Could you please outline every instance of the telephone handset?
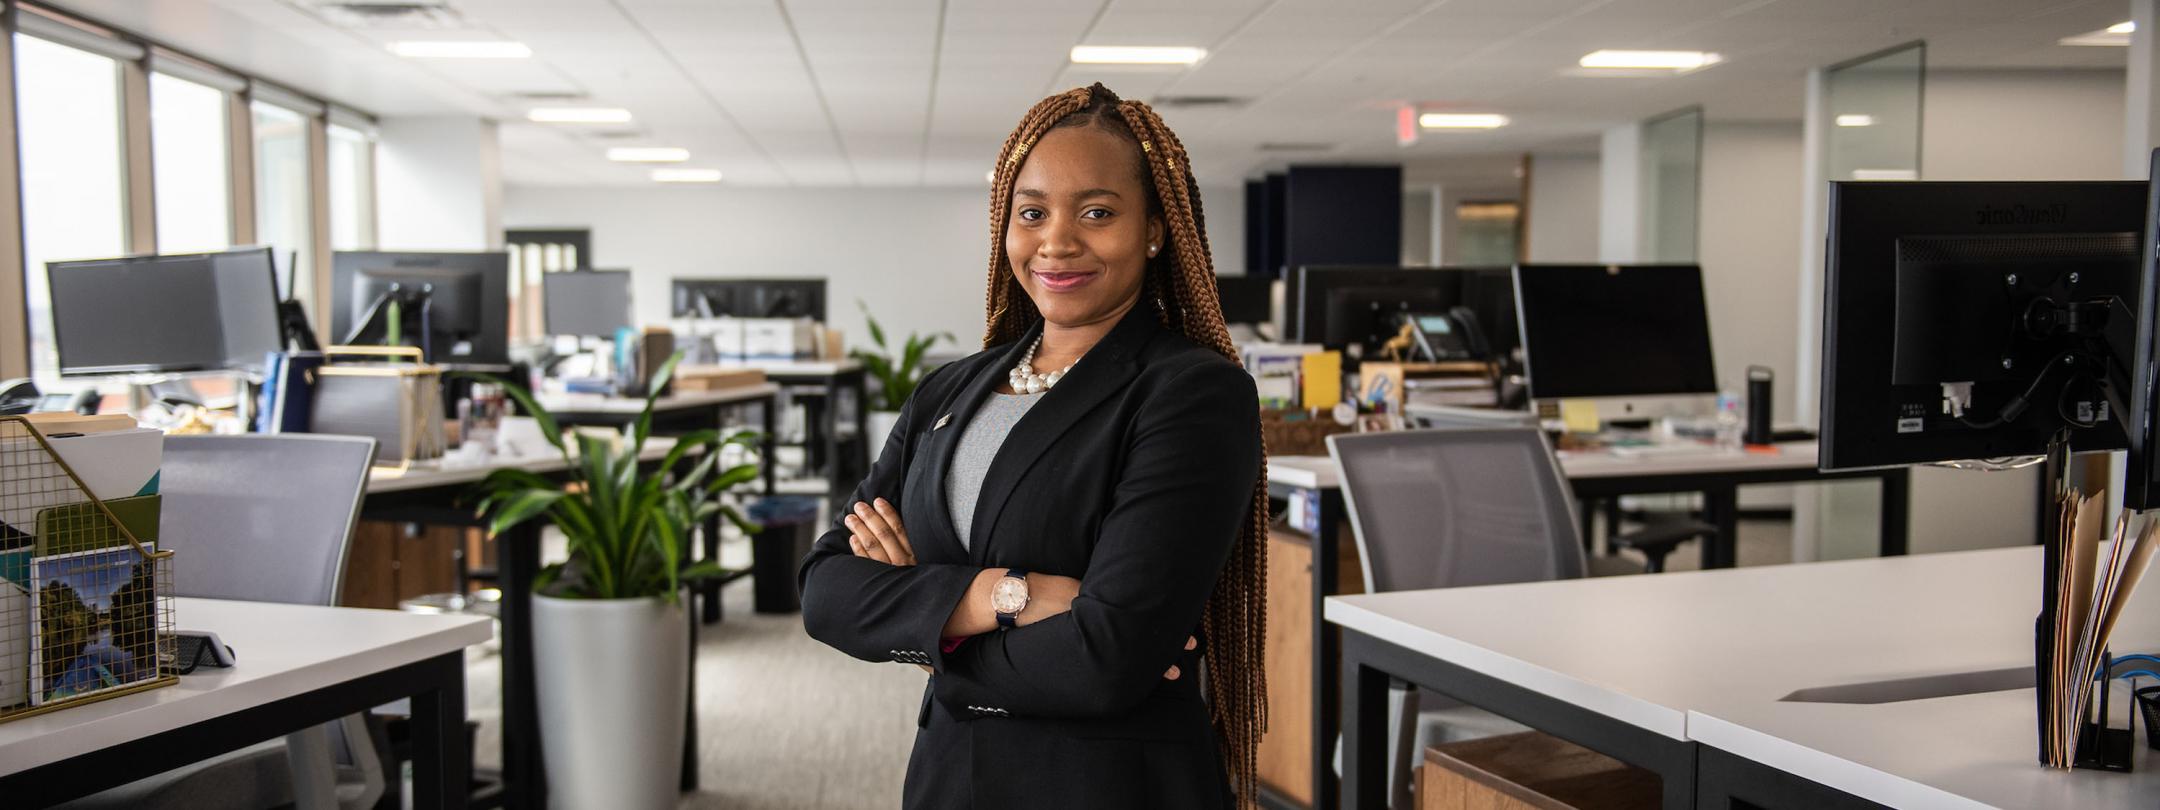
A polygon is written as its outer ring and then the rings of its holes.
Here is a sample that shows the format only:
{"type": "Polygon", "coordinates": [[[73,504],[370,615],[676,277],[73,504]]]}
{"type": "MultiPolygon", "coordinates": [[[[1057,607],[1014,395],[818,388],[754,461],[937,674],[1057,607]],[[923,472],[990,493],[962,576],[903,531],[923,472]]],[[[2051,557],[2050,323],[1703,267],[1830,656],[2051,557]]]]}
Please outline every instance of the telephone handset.
{"type": "Polygon", "coordinates": [[[1457,306],[1444,313],[1405,313],[1403,318],[1412,328],[1418,352],[1427,362],[1441,362],[1486,359],[1489,350],[1475,313],[1467,307],[1457,306]]]}

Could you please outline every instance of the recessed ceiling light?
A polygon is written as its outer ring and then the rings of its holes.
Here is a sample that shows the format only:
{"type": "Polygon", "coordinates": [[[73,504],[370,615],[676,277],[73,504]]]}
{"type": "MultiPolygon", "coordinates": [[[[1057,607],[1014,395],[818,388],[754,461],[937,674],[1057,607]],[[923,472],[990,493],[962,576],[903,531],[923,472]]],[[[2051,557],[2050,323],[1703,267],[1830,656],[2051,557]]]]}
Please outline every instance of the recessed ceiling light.
{"type": "Polygon", "coordinates": [[[624,123],[632,120],[632,115],[629,110],[620,108],[584,107],[554,107],[552,108],[533,108],[528,113],[528,120],[540,123],[624,123]]]}
{"type": "Polygon", "coordinates": [[[1071,49],[1070,58],[1072,62],[1082,64],[1193,65],[1206,56],[1206,50],[1194,47],[1075,46],[1071,49]]]}
{"type": "Polygon", "coordinates": [[[2135,21],[2127,21],[2112,25],[2104,29],[2059,39],[2059,44],[2072,46],[2127,47],[2130,43],[2131,36],[2135,31],[2135,21]]]}
{"type": "Polygon", "coordinates": [[[402,41],[391,43],[388,47],[391,52],[402,57],[415,58],[529,58],[532,54],[531,48],[521,43],[509,41],[402,41]]]}
{"type": "Polygon", "coordinates": [[[676,183],[716,183],[722,180],[722,171],[714,169],[669,168],[652,170],[651,177],[655,182],[676,183]]]}
{"type": "Polygon", "coordinates": [[[1507,125],[1510,121],[1506,115],[1486,113],[1422,113],[1418,120],[1421,127],[1427,129],[1493,129],[1507,125]]]}
{"type": "Polygon", "coordinates": [[[1691,71],[1722,62],[1722,57],[1715,53],[1695,51],[1602,50],[1598,50],[1582,56],[1578,63],[1581,67],[1594,69],[1691,71]]]}
{"type": "Polygon", "coordinates": [[[1875,125],[1875,119],[1872,115],[1864,114],[1841,114],[1836,116],[1835,122],[1838,127],[1868,127],[1875,125]]]}
{"type": "Polygon", "coordinates": [[[623,162],[681,162],[689,159],[689,153],[687,149],[671,147],[616,147],[607,149],[607,158],[612,161],[623,162]]]}

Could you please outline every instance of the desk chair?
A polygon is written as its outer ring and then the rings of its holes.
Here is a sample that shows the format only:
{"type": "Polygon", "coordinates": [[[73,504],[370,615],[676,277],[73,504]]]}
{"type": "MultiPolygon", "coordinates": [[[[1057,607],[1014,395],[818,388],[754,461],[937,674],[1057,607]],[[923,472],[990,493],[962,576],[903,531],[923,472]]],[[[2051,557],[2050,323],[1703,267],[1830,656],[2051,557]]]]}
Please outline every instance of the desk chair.
{"type": "MultiPolygon", "coordinates": [[[[159,486],[162,497],[159,547],[172,550],[174,595],[329,606],[337,604],[348,550],[376,445],[372,438],[306,435],[167,436],[159,486]]],[[[79,800],[67,807],[300,807],[372,807],[386,791],[378,750],[363,716],[352,716],[322,727],[219,756],[79,800]],[[336,765],[341,750],[349,765],[336,765]]],[[[243,666],[250,650],[235,650],[243,666]]]]}
{"type": "MultiPolygon", "coordinates": [[[[1361,559],[1367,593],[1582,578],[1588,570],[1577,532],[1573,497],[1544,434],[1535,427],[1498,427],[1333,435],[1326,440],[1340,470],[1342,491],[1361,559]]],[[[1521,729],[1511,723],[1494,723],[1491,716],[1456,705],[1420,713],[1442,702],[1404,687],[1391,783],[1394,807],[1408,807],[1411,754],[1423,746],[1409,744],[1436,723],[1442,736],[1470,737],[1521,729]]],[[[1615,546],[1637,548],[1657,562],[1685,540],[1711,536],[1716,530],[1707,524],[1673,524],[1615,538],[1615,546]]]]}

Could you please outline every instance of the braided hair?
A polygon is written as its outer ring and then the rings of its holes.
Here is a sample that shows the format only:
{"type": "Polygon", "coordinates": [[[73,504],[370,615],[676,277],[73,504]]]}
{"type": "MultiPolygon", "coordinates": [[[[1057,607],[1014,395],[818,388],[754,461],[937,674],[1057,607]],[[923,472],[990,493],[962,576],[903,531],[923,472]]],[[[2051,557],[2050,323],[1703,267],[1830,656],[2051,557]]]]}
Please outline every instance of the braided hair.
{"type": "MultiPolygon", "coordinates": [[[[1169,236],[1161,253],[1147,260],[1141,290],[1142,301],[1157,301],[1158,317],[1165,327],[1236,362],[1241,362],[1222,315],[1198,188],[1183,144],[1146,103],[1122,99],[1099,83],[1050,96],[1034,106],[1006,139],[998,157],[990,197],[991,222],[985,348],[1019,339],[1041,315],[1012,272],[1004,246],[1014,182],[1029,149],[1050,129],[1092,126],[1120,137],[1135,145],[1135,166],[1148,193],[1149,213],[1164,220],[1169,236]]],[[[1235,547],[1206,605],[1202,627],[1209,640],[1205,669],[1213,723],[1221,742],[1225,765],[1243,802],[1256,802],[1256,751],[1266,725],[1264,658],[1267,490],[1264,445],[1260,473],[1255,482],[1249,516],[1241,525],[1235,547]]]]}

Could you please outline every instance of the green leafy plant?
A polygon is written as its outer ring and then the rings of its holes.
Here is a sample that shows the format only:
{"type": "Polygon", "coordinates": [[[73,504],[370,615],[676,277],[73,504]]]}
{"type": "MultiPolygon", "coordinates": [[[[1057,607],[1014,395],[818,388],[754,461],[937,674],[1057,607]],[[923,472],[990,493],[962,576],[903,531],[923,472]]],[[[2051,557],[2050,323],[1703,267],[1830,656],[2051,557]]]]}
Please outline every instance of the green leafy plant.
{"type": "Polygon", "coordinates": [[[546,518],[568,538],[569,560],[542,568],[536,580],[535,591],[552,597],[608,599],[660,597],[674,604],[684,583],[725,575],[715,560],[683,566],[691,531],[718,514],[749,534],[760,529],[719,497],[726,489],[758,478],[758,464],[743,464],[715,472],[726,446],[754,447],[759,435],[748,430],[724,437],[710,429],[679,437],[654,472],[640,471],[639,458],[650,435],[654,402],[684,355],[677,353],[654,376],[641,413],[627,433],[577,428],[566,435],[526,389],[485,375],[474,375],[501,384],[570,466],[568,481],[557,482],[521,469],[494,470],[476,488],[483,496],[477,505],[495,533],[531,520],[546,518]],[[683,471],[678,466],[695,455],[695,463],[683,471]]]}
{"type": "Polygon", "coordinates": [[[863,349],[855,349],[850,355],[863,363],[867,374],[879,381],[879,392],[870,398],[872,410],[899,411],[925,374],[922,363],[924,353],[939,340],[954,341],[950,332],[940,332],[925,336],[917,333],[910,333],[897,359],[888,346],[882,328],[859,299],[858,305],[863,311],[873,343],[878,349],[874,352],[863,349]]]}

